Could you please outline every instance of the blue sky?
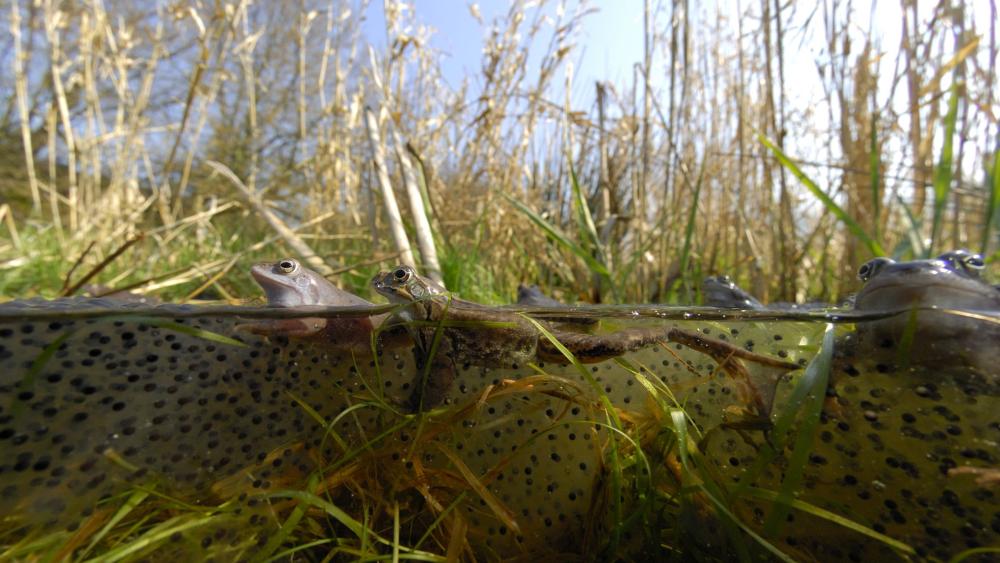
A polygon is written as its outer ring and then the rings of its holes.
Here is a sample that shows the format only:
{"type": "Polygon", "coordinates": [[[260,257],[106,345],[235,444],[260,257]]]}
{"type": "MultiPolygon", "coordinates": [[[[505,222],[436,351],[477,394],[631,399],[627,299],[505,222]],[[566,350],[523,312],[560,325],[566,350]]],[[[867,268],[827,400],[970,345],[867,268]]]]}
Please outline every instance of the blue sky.
{"type": "MultiPolygon", "coordinates": [[[[594,80],[608,80],[618,85],[631,80],[631,65],[642,60],[643,41],[642,26],[642,2],[638,0],[589,2],[595,12],[584,17],[581,32],[576,38],[577,45],[583,46],[580,58],[573,61],[576,89],[592,93],[594,80]]],[[[445,54],[442,65],[443,76],[452,87],[457,87],[465,76],[478,77],[482,58],[482,46],[491,22],[509,9],[509,3],[504,0],[483,0],[476,3],[485,25],[480,25],[470,12],[468,0],[414,0],[417,19],[435,30],[431,45],[445,54]]],[[[385,45],[383,2],[375,0],[369,4],[363,31],[370,42],[385,45]]],[[[551,2],[545,7],[547,14],[554,15],[559,2],[551,2]]],[[[575,6],[576,2],[568,2],[570,10],[575,6]]],[[[545,45],[536,45],[540,52],[545,45]]],[[[562,83],[562,74],[556,82],[562,83]]]]}

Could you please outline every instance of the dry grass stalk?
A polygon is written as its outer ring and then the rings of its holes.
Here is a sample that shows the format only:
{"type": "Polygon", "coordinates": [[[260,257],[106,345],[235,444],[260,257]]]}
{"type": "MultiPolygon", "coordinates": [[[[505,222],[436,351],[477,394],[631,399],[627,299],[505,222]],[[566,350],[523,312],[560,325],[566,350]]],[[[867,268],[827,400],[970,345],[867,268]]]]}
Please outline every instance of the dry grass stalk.
{"type": "Polygon", "coordinates": [[[410,266],[417,267],[414,259],[389,177],[382,143],[379,131],[377,119],[374,113],[370,108],[365,108],[365,121],[379,185],[381,189],[382,197],[389,220],[392,233],[396,248],[400,254],[402,263],[410,266]]]}
{"type": "Polygon", "coordinates": [[[332,273],[332,268],[321,258],[275,214],[269,210],[263,200],[247,186],[226,166],[218,162],[208,161],[207,165],[226,178],[241,191],[251,205],[260,216],[265,219],[268,223],[298,255],[303,260],[322,275],[328,275],[332,273]]]}
{"type": "MultiPolygon", "coordinates": [[[[411,3],[386,1],[386,48],[359,52],[366,1],[356,6],[340,0],[311,0],[298,5],[239,3],[218,11],[198,4],[166,7],[12,3],[8,16],[10,64],[3,75],[13,91],[4,116],[10,154],[22,155],[9,184],[0,184],[23,238],[28,210],[45,223],[62,256],[78,256],[86,244],[149,231],[154,248],[134,266],[135,276],[150,277],[156,267],[180,267],[187,225],[197,224],[193,255],[206,264],[230,256],[239,237],[222,209],[232,210],[224,181],[201,164],[221,161],[277,207],[273,212],[289,225],[338,210],[336,217],[304,232],[323,256],[381,255],[401,248],[382,234],[370,187],[384,179],[410,185],[402,157],[371,173],[372,148],[363,107],[375,97],[402,136],[418,143],[429,201],[449,203],[432,209],[443,275],[462,290],[487,283],[495,296],[522,281],[540,281],[579,294],[592,285],[592,273],[566,250],[553,246],[499,196],[512,194],[570,234],[576,233],[568,180],[570,163],[584,188],[612,271],[629,271],[622,298],[632,302],[660,298],[673,280],[727,272],[759,295],[774,298],[839,296],[854,288],[851,264],[866,256],[835,222],[762,154],[749,134],[763,129],[805,161],[825,161],[815,176],[875,229],[888,247],[904,239],[906,224],[895,201],[898,195],[920,216],[937,152],[935,140],[953,73],[966,75],[956,143],[957,179],[941,246],[967,246],[983,238],[977,225],[986,210],[975,164],[994,146],[987,109],[999,103],[991,85],[996,41],[980,41],[970,2],[960,2],[948,13],[905,5],[902,45],[859,60],[856,46],[875,38],[858,26],[853,6],[826,2],[814,18],[768,1],[737,4],[736,14],[679,3],[646,3],[643,18],[644,48],[630,84],[603,83],[592,106],[579,107],[563,85],[573,86],[567,63],[580,54],[575,35],[591,11],[573,2],[514,2],[486,21],[481,72],[452,86],[442,80],[441,56],[411,3]],[[826,34],[815,62],[826,97],[807,108],[785,86],[787,44],[819,29],[826,34]],[[687,272],[679,270],[686,211],[693,206],[694,163],[706,163],[687,272]],[[873,122],[880,148],[902,146],[904,154],[885,153],[877,206],[871,204],[867,137],[873,122]],[[888,88],[875,86],[894,55],[899,68],[888,88]],[[354,233],[368,220],[368,241],[337,237],[354,233]],[[947,17],[954,33],[945,38],[933,22],[947,17]],[[803,264],[832,266],[822,277],[808,273],[803,264]],[[476,261],[458,259],[457,249],[474,249],[476,261]],[[265,27],[257,22],[279,20],[294,25],[265,27]],[[212,223],[185,220],[197,215],[212,223]]],[[[102,241],[87,260],[93,266],[114,248],[102,241]]],[[[239,226],[270,229],[266,219],[239,226]]]]}
{"type": "Polygon", "coordinates": [[[394,148],[402,171],[403,181],[406,190],[414,225],[415,233],[418,243],[425,271],[428,276],[439,283],[443,283],[443,279],[432,232],[421,192],[417,184],[417,179],[410,159],[404,148],[404,144],[397,130],[393,127],[394,148]]]}

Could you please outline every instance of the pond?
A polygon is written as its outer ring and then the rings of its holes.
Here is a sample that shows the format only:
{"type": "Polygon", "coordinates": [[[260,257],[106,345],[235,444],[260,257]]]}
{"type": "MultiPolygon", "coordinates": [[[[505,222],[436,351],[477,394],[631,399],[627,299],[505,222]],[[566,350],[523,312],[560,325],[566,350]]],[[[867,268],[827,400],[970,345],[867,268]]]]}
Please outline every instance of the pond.
{"type": "MultiPolygon", "coordinates": [[[[318,561],[333,550],[347,557],[388,556],[434,560],[452,554],[484,560],[561,555],[570,558],[747,558],[853,560],[947,557],[1000,541],[997,501],[999,423],[996,354],[1000,322],[995,313],[929,310],[812,313],[655,307],[508,308],[509,313],[537,319],[552,333],[577,333],[604,343],[628,331],[662,332],[665,338],[603,361],[580,363],[574,355],[505,366],[483,365],[453,349],[451,381],[430,408],[413,409],[414,388],[432,381],[443,362],[420,359],[406,330],[379,332],[368,347],[321,340],[259,336],[246,327],[308,316],[348,327],[389,307],[278,309],[238,307],[136,306],[104,300],[69,299],[54,302],[24,301],[0,305],[0,515],[0,536],[14,558],[75,553],[75,558],[252,560],[293,553],[318,561]]],[[[476,326],[453,326],[438,331],[476,331],[476,326]]]]}

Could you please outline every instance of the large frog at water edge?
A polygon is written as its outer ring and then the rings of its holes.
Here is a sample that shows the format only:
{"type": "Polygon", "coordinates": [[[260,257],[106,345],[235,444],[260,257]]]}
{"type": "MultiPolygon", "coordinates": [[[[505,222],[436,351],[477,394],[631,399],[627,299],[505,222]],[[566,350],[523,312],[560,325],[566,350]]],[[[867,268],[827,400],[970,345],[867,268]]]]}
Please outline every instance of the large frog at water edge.
{"type": "MultiPolygon", "coordinates": [[[[913,547],[918,558],[950,558],[963,550],[1000,544],[1000,515],[995,478],[1000,461],[1000,364],[997,357],[1000,346],[1000,292],[980,279],[981,257],[956,250],[933,259],[898,262],[879,257],[860,267],[859,276],[864,283],[855,300],[856,313],[898,312],[894,316],[859,321],[837,341],[827,396],[797,499],[834,512],[913,547]]],[[[802,512],[793,512],[795,523],[787,525],[788,543],[819,559],[877,560],[893,553],[877,540],[854,534],[802,512]]],[[[774,489],[784,476],[777,472],[756,485],[774,489]]]]}
{"type": "Polygon", "coordinates": [[[856,296],[855,309],[859,311],[911,311],[884,320],[859,325],[856,336],[858,346],[871,352],[893,350],[899,363],[914,362],[927,366],[951,367],[958,364],[970,367],[979,375],[988,376],[995,385],[997,381],[996,359],[1000,345],[1000,320],[996,316],[1000,308],[1000,291],[979,278],[984,265],[982,256],[957,249],[932,259],[897,262],[887,258],[875,258],[860,267],[858,277],[865,284],[856,296]]]}

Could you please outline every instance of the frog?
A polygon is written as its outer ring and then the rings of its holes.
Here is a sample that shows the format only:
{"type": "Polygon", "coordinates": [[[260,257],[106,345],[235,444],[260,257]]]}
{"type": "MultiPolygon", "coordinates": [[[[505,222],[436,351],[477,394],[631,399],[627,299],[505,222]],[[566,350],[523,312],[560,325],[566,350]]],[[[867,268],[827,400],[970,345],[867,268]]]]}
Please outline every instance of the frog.
{"type": "MultiPolygon", "coordinates": [[[[292,258],[284,258],[275,262],[262,262],[251,267],[250,274],[266,294],[268,307],[291,308],[305,306],[373,307],[373,303],[337,287],[321,275],[292,258]]],[[[371,333],[386,320],[387,314],[370,316],[328,318],[314,317],[265,320],[242,325],[242,329],[258,335],[273,337],[282,337],[323,342],[339,349],[353,351],[357,353],[371,353],[371,333]]]]}
{"type": "Polygon", "coordinates": [[[547,307],[563,307],[565,304],[545,294],[537,284],[528,285],[520,284],[517,289],[517,296],[516,305],[547,307]]]}
{"type": "Polygon", "coordinates": [[[736,284],[728,275],[708,276],[702,281],[702,291],[705,305],[712,307],[757,310],[766,308],[760,301],[736,284]]]}
{"type": "MultiPolygon", "coordinates": [[[[550,309],[558,309],[570,307],[568,305],[545,294],[537,284],[528,285],[519,284],[517,291],[517,299],[514,306],[523,307],[534,307],[550,309]]],[[[558,327],[568,330],[592,332],[599,324],[597,319],[584,316],[558,315],[537,315],[537,317],[553,324],[558,327]]]]}
{"type": "MultiPolygon", "coordinates": [[[[816,301],[811,301],[803,303],[787,302],[782,301],[765,304],[739,286],[727,275],[707,276],[702,282],[701,287],[704,305],[718,308],[752,310],[803,311],[811,311],[834,308],[833,304],[816,301]]],[[[841,306],[851,307],[853,301],[851,296],[841,306]]]]}
{"type": "MultiPolygon", "coordinates": [[[[442,402],[455,376],[458,365],[476,365],[486,367],[516,368],[537,361],[567,365],[573,362],[559,347],[567,349],[576,361],[585,364],[597,363],[653,345],[675,342],[707,354],[715,359],[726,369],[739,372],[738,377],[747,378],[739,358],[793,371],[799,366],[749,352],[729,344],[675,328],[630,328],[607,334],[595,334],[565,330],[542,319],[536,321],[516,312],[463,300],[442,291],[408,265],[402,265],[390,271],[381,271],[372,280],[373,289],[401,307],[396,318],[408,327],[424,366],[423,375],[410,398],[410,407],[415,410],[433,408],[442,402]],[[552,341],[543,333],[542,327],[552,336],[552,341]]],[[[760,400],[757,406],[764,409],[766,400],[760,400]]]]}
{"type": "Polygon", "coordinates": [[[985,374],[995,374],[996,351],[1000,345],[1000,290],[984,281],[981,274],[986,264],[981,256],[966,250],[953,250],[933,258],[899,262],[885,257],[877,257],[863,264],[856,274],[863,285],[855,299],[855,310],[861,312],[902,312],[885,319],[859,323],[856,332],[856,344],[868,353],[877,353],[881,350],[894,350],[897,356],[929,366],[952,366],[959,364],[985,374]]]}
{"type": "Polygon", "coordinates": [[[983,282],[981,274],[986,265],[981,255],[965,250],[954,250],[940,255],[935,258],[897,262],[887,257],[877,257],[865,263],[858,269],[857,277],[864,284],[856,296],[855,308],[859,310],[890,310],[914,306],[980,310],[1000,310],[1000,294],[995,287],[983,282]]]}

